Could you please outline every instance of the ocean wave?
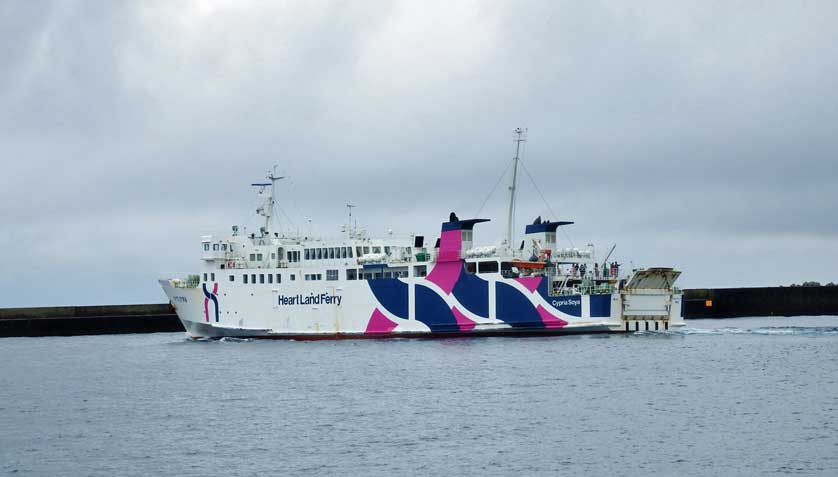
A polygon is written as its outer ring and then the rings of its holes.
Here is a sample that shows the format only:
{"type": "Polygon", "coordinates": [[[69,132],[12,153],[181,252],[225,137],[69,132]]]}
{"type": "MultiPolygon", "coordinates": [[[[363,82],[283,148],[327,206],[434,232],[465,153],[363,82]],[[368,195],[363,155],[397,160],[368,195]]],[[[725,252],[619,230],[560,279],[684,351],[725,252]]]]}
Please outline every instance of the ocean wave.
{"type": "Polygon", "coordinates": [[[692,335],[768,335],[787,336],[791,335],[802,336],[833,336],[838,335],[838,327],[812,327],[790,326],[779,326],[775,327],[739,328],[733,327],[715,328],[711,329],[693,328],[685,328],[671,332],[675,334],[692,335]]]}

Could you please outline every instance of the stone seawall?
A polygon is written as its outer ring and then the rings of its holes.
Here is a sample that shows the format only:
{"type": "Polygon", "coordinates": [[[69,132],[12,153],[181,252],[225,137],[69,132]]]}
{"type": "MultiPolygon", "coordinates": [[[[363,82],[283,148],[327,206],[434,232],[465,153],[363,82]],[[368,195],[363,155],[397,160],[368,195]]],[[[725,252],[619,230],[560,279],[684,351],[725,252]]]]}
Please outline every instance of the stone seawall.
{"type": "Polygon", "coordinates": [[[838,286],[801,287],[722,288],[714,289],[684,289],[684,317],[688,319],[693,318],[730,318],[756,316],[794,316],[817,315],[838,315],[838,286]]]}
{"type": "Polygon", "coordinates": [[[168,304],[141,304],[136,305],[80,306],[23,308],[0,308],[0,337],[21,336],[61,336],[103,334],[185,331],[173,310],[168,304]]]}

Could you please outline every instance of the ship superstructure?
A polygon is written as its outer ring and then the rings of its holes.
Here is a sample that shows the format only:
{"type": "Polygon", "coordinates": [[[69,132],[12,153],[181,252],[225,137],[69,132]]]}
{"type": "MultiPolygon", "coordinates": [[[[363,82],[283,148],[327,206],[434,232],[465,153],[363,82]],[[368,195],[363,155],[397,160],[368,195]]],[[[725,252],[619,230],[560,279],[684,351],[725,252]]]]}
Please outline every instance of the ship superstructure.
{"type": "Polygon", "coordinates": [[[230,235],[201,237],[201,270],[197,275],[159,280],[191,338],[248,337],[314,339],[555,334],[668,330],[682,325],[680,292],[673,284],[681,273],[671,268],[652,268],[623,271],[618,263],[597,259],[592,248],[558,247],[556,231],[574,222],[537,219],[524,227],[524,241],[519,247],[513,247],[517,161],[524,130],[518,129],[506,239],[495,245],[476,244],[475,233],[487,219],[461,219],[452,212],[432,241],[418,235],[371,238],[351,225],[351,219],[340,238],[322,239],[300,234],[288,235],[272,231],[276,184],[282,177],[270,172],[266,182],[253,184],[262,200],[257,211],[266,221],[257,234],[233,227],[230,235]]]}

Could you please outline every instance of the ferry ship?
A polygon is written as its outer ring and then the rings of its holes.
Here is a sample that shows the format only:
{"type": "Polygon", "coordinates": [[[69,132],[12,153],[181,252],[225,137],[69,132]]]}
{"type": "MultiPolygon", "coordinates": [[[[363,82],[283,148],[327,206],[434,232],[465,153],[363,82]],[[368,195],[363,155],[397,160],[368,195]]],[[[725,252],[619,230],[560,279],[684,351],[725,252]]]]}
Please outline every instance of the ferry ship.
{"type": "Polygon", "coordinates": [[[617,263],[597,259],[592,248],[558,247],[556,230],[574,222],[537,219],[524,227],[521,246],[513,246],[517,173],[521,141],[525,141],[525,129],[516,131],[506,238],[496,245],[478,245],[474,239],[484,218],[460,219],[453,211],[441,225],[440,234],[427,241],[423,235],[371,237],[351,225],[351,204],[349,208],[350,223],[340,238],[329,240],[271,230],[277,182],[282,178],[271,172],[265,182],[254,183],[261,201],[257,213],[266,220],[258,233],[247,233],[234,226],[230,235],[201,237],[201,272],[182,278],[165,278],[159,282],[191,338],[256,338],[305,339],[460,337],[663,331],[683,326],[681,292],[673,285],[681,273],[673,268],[660,267],[623,271],[617,263]]]}

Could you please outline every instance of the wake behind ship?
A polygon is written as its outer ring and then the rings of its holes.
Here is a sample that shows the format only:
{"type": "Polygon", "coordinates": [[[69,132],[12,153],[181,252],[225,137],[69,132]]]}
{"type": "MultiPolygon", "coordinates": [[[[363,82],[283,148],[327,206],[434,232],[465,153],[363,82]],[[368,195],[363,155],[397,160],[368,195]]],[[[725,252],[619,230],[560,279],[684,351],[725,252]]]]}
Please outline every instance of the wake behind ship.
{"type": "Polygon", "coordinates": [[[159,280],[161,285],[191,338],[249,337],[258,338],[322,339],[564,334],[606,332],[661,331],[684,325],[681,315],[682,294],[673,284],[681,273],[671,268],[636,269],[624,274],[618,263],[596,259],[593,249],[557,248],[556,230],[574,222],[537,219],[525,227],[522,246],[513,248],[513,220],[519,147],[525,132],[518,128],[511,186],[507,238],[497,245],[475,245],[474,236],[484,218],[460,219],[452,212],[430,247],[423,236],[372,238],[347,224],[344,237],[332,240],[282,234],[271,230],[276,182],[282,178],[270,173],[267,182],[255,184],[264,203],[257,210],[266,220],[258,233],[240,233],[236,225],[227,237],[204,236],[201,241],[203,252],[200,274],[159,280]]]}

